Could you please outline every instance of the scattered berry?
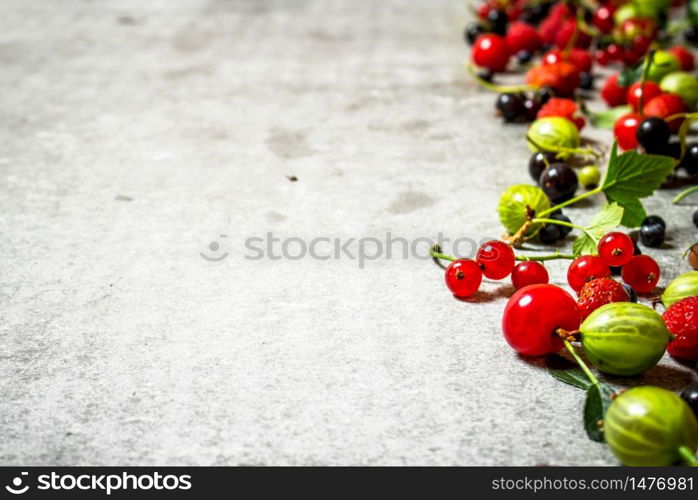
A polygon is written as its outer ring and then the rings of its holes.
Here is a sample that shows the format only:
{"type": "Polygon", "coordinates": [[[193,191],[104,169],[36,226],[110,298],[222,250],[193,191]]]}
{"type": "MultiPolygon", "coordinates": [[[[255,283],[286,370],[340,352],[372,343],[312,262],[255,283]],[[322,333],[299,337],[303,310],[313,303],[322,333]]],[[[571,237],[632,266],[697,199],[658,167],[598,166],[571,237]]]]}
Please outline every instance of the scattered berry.
{"type": "Polygon", "coordinates": [[[569,266],[567,274],[567,280],[571,288],[577,292],[581,290],[585,283],[594,279],[609,277],[611,273],[607,264],[599,256],[585,255],[574,260],[569,266]]]}
{"type": "Polygon", "coordinates": [[[636,130],[636,139],[646,152],[652,154],[661,154],[666,150],[671,133],[670,129],[666,122],[662,119],[657,117],[649,117],[641,121],[636,130]]]}
{"type": "Polygon", "coordinates": [[[541,118],[551,116],[562,117],[567,119],[576,125],[577,129],[580,130],[585,126],[586,121],[579,111],[576,103],[572,99],[552,97],[540,109],[537,115],[537,118],[541,118]]]}
{"type": "Polygon", "coordinates": [[[603,236],[599,242],[597,248],[599,256],[607,266],[623,266],[634,256],[634,244],[631,238],[622,232],[610,232],[603,236]]]}
{"type": "Polygon", "coordinates": [[[521,51],[525,51],[531,54],[539,50],[543,43],[543,40],[534,27],[526,22],[512,22],[506,34],[506,42],[510,52],[515,54],[521,51]]]}
{"type": "Polygon", "coordinates": [[[460,259],[451,262],[448,266],[445,273],[445,278],[446,284],[450,291],[457,297],[468,297],[474,294],[478,289],[481,283],[482,277],[482,271],[478,263],[470,259],[460,259]]]}
{"type": "Polygon", "coordinates": [[[637,294],[633,288],[630,285],[626,284],[622,284],[623,288],[627,294],[629,302],[637,303],[637,294]]]}
{"type": "Polygon", "coordinates": [[[616,138],[621,149],[626,150],[633,150],[637,147],[638,143],[636,135],[636,131],[642,118],[638,115],[633,113],[628,113],[618,118],[614,126],[614,135],[616,138]]]}
{"type": "Polygon", "coordinates": [[[666,223],[662,217],[655,215],[649,215],[643,220],[641,225],[655,224],[659,224],[663,227],[666,228],[666,223]]]}
{"type": "Polygon", "coordinates": [[[554,163],[543,172],[539,180],[539,185],[552,202],[557,203],[563,202],[573,197],[578,187],[578,180],[575,171],[565,163],[554,163]]]}
{"type": "Polygon", "coordinates": [[[614,302],[625,302],[629,301],[629,295],[624,289],[622,285],[612,278],[598,278],[585,283],[579,292],[578,303],[582,320],[584,320],[589,314],[603,305],[614,302]]]}
{"type": "Polygon", "coordinates": [[[526,74],[526,82],[531,85],[537,87],[551,87],[557,96],[562,97],[572,96],[575,89],[579,86],[580,80],[579,72],[575,66],[568,62],[562,61],[554,64],[533,66],[526,74]]]}
{"type": "Polygon", "coordinates": [[[694,57],[691,51],[682,46],[674,46],[668,51],[677,57],[680,63],[681,69],[683,71],[689,72],[694,70],[695,63],[694,57]]]}
{"type": "Polygon", "coordinates": [[[508,63],[510,55],[505,39],[502,37],[493,33],[487,33],[479,36],[476,40],[472,50],[471,56],[474,64],[478,66],[487,68],[494,72],[500,72],[504,70],[508,63]]]}
{"type": "MultiPolygon", "coordinates": [[[[671,94],[662,94],[653,98],[644,104],[643,113],[648,116],[655,116],[664,119],[676,114],[688,112],[688,109],[682,98],[677,95],[671,94]]],[[[669,128],[673,133],[677,132],[684,118],[677,118],[668,123],[669,128]]]]}
{"type": "Polygon", "coordinates": [[[478,23],[470,23],[466,28],[464,32],[464,40],[470,45],[474,45],[475,41],[481,34],[485,33],[485,29],[478,23]]]}
{"type": "Polygon", "coordinates": [[[504,242],[496,240],[492,240],[480,246],[476,256],[476,261],[480,266],[484,275],[488,278],[497,280],[508,276],[513,270],[515,263],[515,255],[511,246],[504,242]]]}
{"type": "Polygon", "coordinates": [[[641,99],[644,103],[648,103],[653,98],[662,94],[662,91],[660,87],[656,82],[646,81],[643,83],[637,82],[628,87],[626,99],[627,103],[631,105],[632,108],[636,113],[641,99]]]}
{"type": "Polygon", "coordinates": [[[524,261],[519,263],[515,266],[511,276],[513,286],[518,290],[526,286],[534,284],[546,284],[549,280],[549,276],[545,266],[538,262],[534,261],[524,261]]]}
{"type": "Polygon", "coordinates": [[[631,286],[639,293],[648,293],[654,289],[660,277],[660,268],[654,259],[646,255],[636,255],[627,263],[622,268],[621,276],[624,282],[631,286]]]}
{"type": "Polygon", "coordinates": [[[683,169],[690,175],[694,175],[698,174],[698,143],[688,143],[685,153],[680,163],[677,168],[683,169]]]}
{"type": "Polygon", "coordinates": [[[593,165],[589,165],[584,167],[579,171],[578,176],[578,180],[581,185],[586,189],[592,189],[598,186],[600,182],[601,178],[601,173],[598,167],[593,165]]]}
{"type": "MultiPolygon", "coordinates": [[[[565,215],[560,211],[557,211],[549,216],[550,220],[551,219],[557,220],[562,222],[571,223],[570,218],[565,215]]],[[[571,232],[572,228],[568,226],[556,225],[560,233],[560,239],[564,238],[571,232]]]]}
{"type": "Polygon", "coordinates": [[[665,236],[665,226],[656,222],[643,224],[640,229],[639,236],[640,242],[647,247],[659,247],[664,242],[665,236]]]}
{"type": "Polygon", "coordinates": [[[492,32],[498,35],[504,36],[507,31],[507,27],[508,19],[506,14],[503,10],[493,9],[487,13],[487,22],[489,23],[492,32]]]}
{"type": "Polygon", "coordinates": [[[668,344],[667,351],[673,356],[685,360],[698,361],[698,297],[688,297],[677,302],[668,307],[662,316],[669,330],[676,338],[668,344]]]}
{"type": "Polygon", "coordinates": [[[540,230],[538,234],[541,243],[546,244],[552,244],[560,240],[562,236],[558,225],[552,224],[545,224],[540,230]]]}
{"type": "Polygon", "coordinates": [[[536,152],[530,157],[528,167],[529,173],[535,182],[538,183],[542,172],[551,164],[556,163],[556,153],[546,152],[536,152]]]}
{"type": "Polygon", "coordinates": [[[687,403],[692,410],[697,419],[698,417],[698,385],[692,385],[687,387],[680,393],[680,397],[687,403]]]}
{"type": "Polygon", "coordinates": [[[623,105],[627,103],[627,88],[617,84],[621,73],[617,73],[610,76],[606,81],[601,91],[601,96],[609,107],[615,107],[623,105]]]}
{"type": "Polygon", "coordinates": [[[521,94],[507,93],[498,94],[495,106],[496,113],[502,117],[506,123],[515,121],[522,116],[525,110],[523,100],[521,94]]]}

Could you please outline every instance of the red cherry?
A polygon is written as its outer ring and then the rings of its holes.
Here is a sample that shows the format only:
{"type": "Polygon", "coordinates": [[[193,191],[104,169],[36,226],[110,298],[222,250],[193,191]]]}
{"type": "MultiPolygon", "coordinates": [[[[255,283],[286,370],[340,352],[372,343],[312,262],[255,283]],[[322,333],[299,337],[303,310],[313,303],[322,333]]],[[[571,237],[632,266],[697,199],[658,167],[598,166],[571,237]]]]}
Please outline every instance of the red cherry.
{"type": "Polygon", "coordinates": [[[679,59],[682,71],[688,72],[693,71],[695,64],[694,56],[691,51],[682,46],[675,46],[668,50],[673,54],[679,59]]]}
{"type": "Polygon", "coordinates": [[[549,276],[545,267],[537,261],[523,261],[516,265],[513,270],[511,277],[513,285],[517,290],[529,285],[536,284],[547,284],[549,280],[549,276]]]}
{"type": "Polygon", "coordinates": [[[657,83],[649,81],[645,81],[644,84],[637,82],[631,85],[628,89],[626,97],[627,103],[630,104],[634,111],[638,111],[640,97],[643,101],[643,106],[653,98],[663,93],[660,87],[657,83]]]}
{"type": "Polygon", "coordinates": [[[607,54],[610,60],[613,61],[617,61],[621,59],[622,55],[622,47],[618,45],[614,44],[610,44],[606,49],[607,54]]]}
{"type": "MultiPolygon", "coordinates": [[[[644,104],[644,114],[648,116],[653,116],[665,119],[671,116],[682,113],[687,112],[688,109],[682,98],[677,95],[668,93],[656,96],[644,104]]],[[[667,122],[672,133],[677,133],[685,118],[677,118],[667,122]]]]}
{"type": "Polygon", "coordinates": [[[481,245],[477,252],[476,259],[481,268],[484,275],[488,278],[497,280],[508,276],[513,270],[515,263],[515,255],[513,249],[509,244],[496,240],[492,240],[481,245]]]}
{"type": "Polygon", "coordinates": [[[627,92],[627,88],[619,85],[618,80],[620,73],[617,73],[610,76],[606,81],[601,91],[601,96],[605,101],[609,107],[615,107],[626,104],[627,92]]]}
{"type": "Polygon", "coordinates": [[[493,7],[487,3],[483,3],[478,6],[477,11],[477,17],[482,20],[487,20],[488,15],[491,10],[493,10],[493,7]]]}
{"type": "Polygon", "coordinates": [[[505,339],[513,349],[524,356],[539,356],[559,351],[563,346],[562,340],[556,332],[559,328],[570,331],[578,329],[580,322],[580,313],[577,303],[571,295],[561,288],[553,285],[545,284],[533,284],[525,287],[515,292],[508,302],[503,313],[502,328],[505,339]]]}
{"type": "Polygon", "coordinates": [[[637,148],[638,142],[636,136],[636,130],[643,118],[634,113],[629,113],[623,115],[616,120],[614,127],[614,135],[616,138],[621,149],[626,150],[633,150],[637,148]]]}
{"type": "Polygon", "coordinates": [[[567,280],[572,289],[579,292],[586,282],[599,278],[607,277],[611,275],[610,267],[598,256],[584,255],[574,260],[569,266],[567,276],[567,280]]]}
{"type": "Polygon", "coordinates": [[[608,266],[615,267],[623,266],[631,259],[634,253],[634,244],[630,237],[621,232],[611,232],[603,236],[599,242],[597,247],[599,256],[608,266]]]}
{"type": "Polygon", "coordinates": [[[621,272],[621,276],[624,282],[640,293],[646,293],[652,291],[655,287],[660,277],[660,268],[654,259],[646,255],[636,255],[631,258],[629,262],[624,265],[621,272]]]}
{"type": "Polygon", "coordinates": [[[594,51],[594,58],[596,62],[600,65],[606,67],[609,63],[610,65],[611,60],[606,51],[602,49],[598,49],[594,51]]]}
{"type": "Polygon", "coordinates": [[[479,265],[474,261],[470,259],[460,259],[451,262],[448,266],[445,273],[445,278],[446,284],[450,291],[457,297],[468,297],[475,293],[478,289],[482,280],[482,272],[479,265]]]}
{"type": "Polygon", "coordinates": [[[613,30],[614,24],[613,14],[615,9],[608,5],[600,5],[594,13],[592,20],[593,25],[599,29],[603,34],[609,34],[613,30]]]}
{"type": "Polygon", "coordinates": [[[471,55],[473,61],[475,65],[489,69],[494,72],[502,72],[506,67],[510,57],[508,46],[504,38],[496,34],[488,33],[480,35],[476,40],[471,55]]]}

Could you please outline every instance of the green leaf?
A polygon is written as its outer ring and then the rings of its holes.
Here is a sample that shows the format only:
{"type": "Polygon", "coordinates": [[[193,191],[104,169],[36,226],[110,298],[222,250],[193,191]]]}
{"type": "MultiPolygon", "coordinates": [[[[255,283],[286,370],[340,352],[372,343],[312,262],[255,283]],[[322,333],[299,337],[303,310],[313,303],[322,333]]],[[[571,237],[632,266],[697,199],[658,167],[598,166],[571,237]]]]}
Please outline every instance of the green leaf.
{"type": "Polygon", "coordinates": [[[593,125],[599,128],[612,130],[618,118],[623,115],[632,111],[631,107],[626,105],[622,106],[619,106],[603,111],[591,113],[591,118],[593,125]]]}
{"type": "Polygon", "coordinates": [[[687,135],[693,122],[698,121],[698,113],[691,113],[686,116],[679,129],[678,134],[681,146],[681,159],[684,156],[687,148],[687,135]]]}
{"type": "Polygon", "coordinates": [[[609,203],[615,202],[627,210],[622,223],[628,227],[635,227],[639,226],[644,216],[644,210],[638,198],[650,196],[674,169],[675,162],[672,158],[664,156],[647,154],[639,154],[634,151],[626,152],[619,156],[617,152],[617,144],[614,143],[605,179],[601,187],[609,203]]]}
{"type": "Polygon", "coordinates": [[[598,242],[605,234],[617,228],[623,219],[625,210],[616,203],[610,203],[605,206],[592,220],[590,224],[585,228],[585,232],[579,235],[573,243],[573,253],[576,255],[596,255],[598,242]]]}
{"type": "Polygon", "coordinates": [[[551,354],[546,359],[546,367],[549,374],[555,378],[565,383],[586,391],[592,384],[578,365],[557,354],[551,354]]]}
{"type": "Polygon", "coordinates": [[[592,441],[600,442],[604,442],[604,436],[600,424],[603,420],[607,410],[611,402],[611,396],[614,392],[612,388],[604,384],[597,385],[591,385],[587,390],[587,394],[584,407],[584,425],[588,436],[592,441]]]}
{"type": "Polygon", "coordinates": [[[622,71],[617,81],[617,84],[622,87],[630,87],[634,83],[640,80],[642,76],[644,65],[643,63],[640,63],[634,67],[628,68],[622,71]]]}

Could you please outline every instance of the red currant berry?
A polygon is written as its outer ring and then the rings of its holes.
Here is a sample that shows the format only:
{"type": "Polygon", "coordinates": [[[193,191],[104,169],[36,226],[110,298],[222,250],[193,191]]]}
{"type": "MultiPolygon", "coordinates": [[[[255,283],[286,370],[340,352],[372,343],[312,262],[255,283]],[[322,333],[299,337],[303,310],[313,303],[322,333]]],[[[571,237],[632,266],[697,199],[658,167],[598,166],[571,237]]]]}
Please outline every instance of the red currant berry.
{"type": "Polygon", "coordinates": [[[663,93],[660,87],[656,82],[646,81],[643,84],[636,82],[629,87],[627,93],[627,101],[636,112],[638,109],[640,99],[642,98],[644,104],[649,102],[653,98],[663,93]]]}
{"type": "Polygon", "coordinates": [[[621,149],[626,150],[633,150],[637,148],[638,142],[636,136],[636,131],[643,118],[634,113],[629,113],[619,117],[614,126],[614,135],[616,138],[621,149]]]}
{"type": "Polygon", "coordinates": [[[489,33],[481,35],[476,39],[471,55],[473,61],[475,65],[489,69],[494,72],[502,72],[506,67],[510,57],[509,50],[505,39],[498,35],[489,33]]]}
{"type": "Polygon", "coordinates": [[[509,244],[496,240],[492,240],[482,245],[479,249],[476,256],[477,263],[481,266],[483,274],[488,278],[497,280],[506,277],[511,273],[515,264],[515,255],[513,250],[509,244]]]}
{"type": "Polygon", "coordinates": [[[586,282],[599,278],[607,277],[611,275],[610,267],[598,256],[584,255],[574,260],[570,265],[568,269],[567,278],[569,285],[578,293],[586,282]]]}
{"type": "Polygon", "coordinates": [[[634,244],[630,237],[621,232],[611,232],[603,236],[599,242],[597,248],[599,256],[609,267],[617,267],[622,266],[628,262],[632,257],[634,253],[634,244]]]}
{"type": "Polygon", "coordinates": [[[622,47],[616,44],[610,44],[606,49],[607,55],[610,61],[617,61],[621,59],[622,55],[622,47]]]}
{"type": "Polygon", "coordinates": [[[547,284],[549,280],[549,276],[545,267],[537,261],[522,261],[513,268],[511,279],[513,285],[517,290],[529,285],[536,284],[547,284]]]}
{"type": "Polygon", "coordinates": [[[502,327],[504,336],[509,345],[519,353],[528,356],[540,356],[558,351],[563,347],[563,343],[556,330],[560,328],[571,331],[578,329],[580,322],[580,312],[576,301],[563,289],[553,285],[545,284],[534,284],[523,288],[514,293],[508,302],[503,314],[502,327]]]}
{"type": "Polygon", "coordinates": [[[605,50],[601,49],[598,49],[594,51],[594,58],[597,63],[602,66],[607,66],[611,61],[611,60],[608,54],[605,50]]]}
{"type": "Polygon", "coordinates": [[[609,34],[613,30],[614,24],[613,14],[615,9],[609,5],[600,5],[595,11],[592,18],[592,22],[594,26],[598,28],[601,32],[605,34],[609,34]]]}
{"type": "Polygon", "coordinates": [[[632,257],[629,262],[624,265],[621,272],[621,276],[624,282],[640,293],[646,293],[652,291],[655,287],[660,277],[660,268],[654,259],[646,255],[637,255],[632,257]]]}
{"type": "Polygon", "coordinates": [[[477,263],[470,259],[460,259],[451,262],[446,269],[445,278],[446,284],[450,291],[457,297],[467,297],[473,295],[478,289],[482,280],[482,271],[477,263]]]}

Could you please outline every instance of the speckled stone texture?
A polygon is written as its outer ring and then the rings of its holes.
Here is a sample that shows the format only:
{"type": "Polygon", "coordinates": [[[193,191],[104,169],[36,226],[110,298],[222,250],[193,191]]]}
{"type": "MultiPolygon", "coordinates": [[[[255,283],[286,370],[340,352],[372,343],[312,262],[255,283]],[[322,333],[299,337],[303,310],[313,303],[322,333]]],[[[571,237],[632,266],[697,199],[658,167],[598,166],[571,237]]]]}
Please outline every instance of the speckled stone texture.
{"type": "MultiPolygon", "coordinates": [[[[522,126],[503,126],[492,116],[493,94],[478,89],[464,72],[462,29],[468,17],[463,1],[216,0],[82,1],[4,0],[0,6],[0,236],[0,461],[3,465],[346,464],[615,465],[605,446],[588,441],[581,426],[582,392],[551,379],[538,360],[520,359],[502,340],[499,323],[511,285],[487,281],[471,303],[454,300],[443,285],[442,271],[427,259],[395,257],[367,261],[362,270],[355,259],[246,260],[245,239],[272,232],[280,238],[428,237],[497,237],[501,231],[495,209],[499,193],[512,183],[529,182],[522,126]]],[[[674,189],[648,200],[647,207],[668,219],[670,238],[661,250],[646,250],[660,261],[668,278],[686,269],[679,252],[696,236],[690,217],[694,207],[668,205],[674,189]]],[[[690,380],[690,370],[668,359],[631,384],[656,383],[677,390],[690,380]]],[[[578,223],[589,220],[599,200],[567,211],[578,223]]],[[[565,264],[550,265],[553,281],[563,283],[565,264]]],[[[608,131],[595,134],[609,143],[608,131]]]]}

